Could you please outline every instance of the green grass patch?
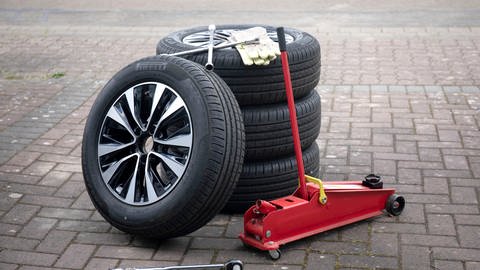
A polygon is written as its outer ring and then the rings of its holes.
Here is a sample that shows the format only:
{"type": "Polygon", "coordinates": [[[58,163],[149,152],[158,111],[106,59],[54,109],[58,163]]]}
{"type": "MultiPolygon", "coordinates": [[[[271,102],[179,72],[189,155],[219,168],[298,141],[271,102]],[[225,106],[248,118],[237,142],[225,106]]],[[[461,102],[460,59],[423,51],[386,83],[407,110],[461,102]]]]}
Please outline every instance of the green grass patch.
{"type": "Polygon", "coordinates": [[[57,72],[52,74],[48,77],[52,78],[57,79],[61,78],[65,76],[65,73],[63,72],[57,72]]]}

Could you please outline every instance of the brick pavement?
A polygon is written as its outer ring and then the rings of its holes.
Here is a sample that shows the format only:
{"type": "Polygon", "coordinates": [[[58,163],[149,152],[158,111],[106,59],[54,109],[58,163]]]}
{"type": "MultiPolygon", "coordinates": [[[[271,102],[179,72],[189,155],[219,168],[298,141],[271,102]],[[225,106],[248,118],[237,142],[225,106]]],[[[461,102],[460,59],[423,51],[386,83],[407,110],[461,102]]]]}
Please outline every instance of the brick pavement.
{"type": "Polygon", "coordinates": [[[206,226],[188,236],[160,242],[124,234],[107,224],[94,209],[85,191],[80,164],[80,147],[84,121],[96,94],[117,69],[136,59],[152,54],[158,37],[176,29],[167,27],[57,27],[0,25],[0,96],[0,269],[106,269],[110,267],[151,266],[219,262],[232,258],[242,259],[249,269],[480,269],[480,215],[479,211],[480,189],[480,41],[478,28],[331,28],[313,27],[304,29],[318,37],[322,45],[323,66],[322,77],[318,90],[322,97],[322,131],[317,141],[321,149],[321,175],[328,180],[358,179],[373,171],[382,175],[387,185],[395,188],[406,197],[408,203],[403,215],[394,218],[385,216],[374,218],[299,241],[282,248],[283,256],[278,262],[272,262],[263,254],[245,249],[236,237],[242,226],[242,216],[220,214],[206,226]],[[59,72],[66,75],[55,80],[52,75],[59,72]]]}

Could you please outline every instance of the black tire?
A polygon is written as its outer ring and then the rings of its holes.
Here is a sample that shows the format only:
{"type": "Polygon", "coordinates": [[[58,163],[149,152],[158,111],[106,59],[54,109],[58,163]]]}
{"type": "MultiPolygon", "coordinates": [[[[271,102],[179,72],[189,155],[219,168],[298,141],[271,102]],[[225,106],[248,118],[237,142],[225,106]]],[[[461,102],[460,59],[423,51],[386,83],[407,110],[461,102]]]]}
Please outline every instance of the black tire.
{"type": "MultiPolygon", "coordinates": [[[[244,120],[246,135],[246,159],[247,161],[272,159],[292,155],[294,151],[292,133],[289,115],[288,107],[286,103],[280,104],[260,106],[250,106],[241,108],[244,120]]],[[[316,91],[312,91],[308,96],[299,99],[295,102],[299,132],[303,149],[307,148],[314,143],[320,132],[321,118],[321,100],[319,95],[316,91]]]]}
{"type": "MultiPolygon", "coordinates": [[[[282,197],[293,193],[298,186],[298,173],[295,155],[285,158],[267,161],[249,163],[245,163],[238,183],[229,201],[224,209],[225,212],[238,213],[243,212],[254,204],[259,199],[270,200],[282,197]]],[[[306,174],[314,177],[318,177],[319,171],[319,149],[316,143],[303,151],[303,159],[306,174]]]]}
{"type": "MultiPolygon", "coordinates": [[[[216,75],[201,68],[196,64],[178,57],[166,56],[157,56],[142,59],[131,64],[120,71],[110,80],[98,96],[87,119],[82,148],[82,165],[86,187],[95,206],[105,219],[117,228],[128,233],[143,235],[160,239],[187,234],[204,225],[220,211],[232,193],[241,172],[244,155],[244,129],[240,109],[233,95],[226,84],[216,75]],[[108,169],[119,163],[110,178],[123,184],[114,188],[112,180],[104,181],[105,169],[102,164],[104,159],[103,151],[111,119],[112,111],[121,112],[131,127],[140,127],[145,116],[138,117],[140,121],[132,122],[138,111],[143,112],[145,108],[150,108],[151,113],[147,120],[146,131],[130,129],[141,134],[137,138],[131,133],[136,143],[142,135],[153,137],[152,148],[146,151],[148,138],[139,152],[135,166],[136,185],[133,189],[133,197],[122,197],[123,192],[116,191],[127,187],[130,195],[130,180],[124,180],[128,174],[127,162],[113,161],[108,169]],[[166,163],[154,165],[152,152],[158,151],[162,155],[166,155],[163,151],[171,151],[169,144],[163,145],[158,143],[159,138],[166,142],[177,136],[187,136],[190,140],[182,174],[176,176],[171,173],[176,171],[166,163]],[[161,166],[172,170],[163,169],[165,173],[156,181],[175,179],[161,187],[166,191],[163,197],[144,195],[149,177],[137,178],[142,170],[149,173],[152,167],[158,171],[161,166]],[[130,107],[122,105],[125,100],[129,102],[127,93],[135,93],[135,105],[132,115],[130,107]],[[149,107],[142,107],[150,100],[155,100],[158,85],[169,86],[158,92],[160,97],[158,103],[151,103],[149,107]],[[150,87],[153,81],[154,92],[144,92],[133,87],[150,87]],[[177,100],[183,102],[184,107],[170,109],[177,100]],[[142,155],[147,155],[147,165],[143,164],[142,155]],[[174,112],[167,115],[168,110],[174,112]],[[171,133],[167,136],[162,133],[171,133]]],[[[175,157],[173,153],[167,152],[180,164],[181,160],[175,157]]],[[[105,155],[117,155],[122,149],[105,155]]],[[[130,132],[127,128],[123,132],[130,132]]],[[[158,195],[157,188],[154,195],[158,195]]]]}
{"type": "MultiPolygon", "coordinates": [[[[240,105],[269,104],[285,101],[284,80],[280,58],[276,59],[266,66],[245,66],[238,53],[235,49],[224,49],[213,52],[213,58],[214,70],[229,86],[235,95],[240,105]]],[[[320,76],[320,46],[317,40],[309,34],[292,28],[285,28],[286,35],[292,39],[287,44],[288,56],[294,94],[296,98],[304,97],[318,84],[320,76]]],[[[199,47],[184,42],[185,38],[197,33],[207,32],[207,26],[177,31],[160,40],[157,45],[157,54],[167,54],[194,49],[199,47]]],[[[230,29],[234,30],[245,29],[256,26],[264,26],[269,33],[276,33],[275,27],[263,25],[219,25],[216,30],[220,32],[230,29]]],[[[203,65],[207,62],[207,52],[181,56],[203,65]]],[[[271,37],[276,41],[276,34],[271,37]]]]}

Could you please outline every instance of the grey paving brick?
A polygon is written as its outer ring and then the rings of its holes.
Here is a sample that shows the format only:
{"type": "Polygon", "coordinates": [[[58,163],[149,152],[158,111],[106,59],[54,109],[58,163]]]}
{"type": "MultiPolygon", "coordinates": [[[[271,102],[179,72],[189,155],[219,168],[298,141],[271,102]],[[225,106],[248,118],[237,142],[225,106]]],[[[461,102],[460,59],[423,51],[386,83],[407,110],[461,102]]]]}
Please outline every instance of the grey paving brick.
{"type": "Polygon", "coordinates": [[[425,234],[426,232],[426,228],[424,224],[410,224],[384,223],[374,223],[371,229],[375,232],[384,233],[382,232],[397,233],[408,233],[425,234]]]}
{"type": "Polygon", "coordinates": [[[36,249],[37,251],[51,253],[59,254],[63,252],[64,250],[73,239],[75,237],[75,233],[71,232],[61,231],[57,230],[53,230],[48,233],[48,234],[42,241],[38,246],[36,249]]]}
{"type": "Polygon", "coordinates": [[[72,244],[65,251],[55,264],[55,267],[61,267],[79,269],[83,269],[90,257],[93,253],[96,247],[94,245],[72,244]]]}
{"type": "Polygon", "coordinates": [[[456,235],[456,231],[452,216],[450,215],[429,214],[427,217],[429,233],[431,234],[448,235],[456,235]]]}
{"type": "Polygon", "coordinates": [[[2,217],[2,221],[4,222],[16,224],[26,224],[37,212],[40,208],[39,206],[20,204],[16,204],[15,206],[2,217]]]}
{"type": "Polygon", "coordinates": [[[469,225],[480,225],[480,216],[478,215],[465,215],[459,214],[454,216],[456,224],[469,225]]]}
{"type": "Polygon", "coordinates": [[[212,238],[196,237],[194,237],[191,246],[191,248],[208,249],[236,249],[242,245],[237,239],[212,238]]]}
{"type": "Polygon", "coordinates": [[[187,249],[190,242],[190,238],[183,237],[181,238],[169,239],[161,242],[158,248],[153,257],[154,260],[180,261],[183,257],[187,249]]]}
{"type": "Polygon", "coordinates": [[[105,245],[99,247],[95,254],[96,257],[116,258],[121,259],[142,259],[146,260],[150,259],[153,255],[154,251],[153,249],[136,247],[114,246],[105,245]]]}
{"type": "Polygon", "coordinates": [[[111,269],[115,268],[118,264],[119,260],[117,259],[112,259],[96,258],[92,258],[85,267],[84,269],[87,270],[107,269],[111,269]]]}
{"type": "Polygon", "coordinates": [[[39,241],[37,240],[28,239],[16,237],[8,236],[0,236],[0,248],[5,249],[24,250],[26,251],[33,250],[36,245],[38,245],[39,241]]]}
{"type": "Polygon", "coordinates": [[[7,249],[0,252],[0,261],[5,263],[22,264],[41,266],[51,266],[57,259],[57,255],[42,253],[28,252],[24,251],[10,250],[7,249]]]}
{"type": "Polygon", "coordinates": [[[81,232],[76,236],[75,241],[77,243],[97,245],[103,244],[106,245],[128,245],[130,242],[132,237],[130,235],[126,234],[99,233],[81,232]]]}
{"type": "Polygon", "coordinates": [[[30,195],[26,194],[28,195],[23,196],[21,200],[21,203],[29,204],[33,204],[42,206],[51,207],[67,207],[72,204],[73,200],[71,199],[48,196],[34,195],[30,195]]]}
{"type": "Polygon", "coordinates": [[[424,189],[426,193],[441,194],[449,194],[449,190],[448,183],[446,178],[435,178],[425,177],[424,180],[424,189]]]}
{"type": "Polygon", "coordinates": [[[453,156],[445,155],[444,157],[444,161],[447,169],[469,170],[468,162],[464,156],[453,156]]]}
{"type": "Polygon", "coordinates": [[[80,220],[87,219],[92,213],[92,211],[63,208],[57,208],[45,207],[43,208],[42,208],[38,215],[44,217],[56,218],[69,219],[76,219],[80,220]]]}
{"type": "Polygon", "coordinates": [[[15,235],[21,230],[22,226],[18,225],[4,223],[0,223],[0,235],[15,235]]]}
{"type": "Polygon", "coordinates": [[[463,247],[477,248],[480,241],[480,223],[479,226],[458,226],[457,228],[460,245],[463,247]]]}
{"type": "Polygon", "coordinates": [[[398,235],[396,234],[374,233],[371,237],[371,247],[372,253],[376,255],[397,256],[398,254],[398,235]]]}
{"type": "Polygon", "coordinates": [[[435,246],[454,247],[458,247],[458,242],[456,236],[431,235],[409,234],[401,234],[401,243],[408,245],[424,246],[428,246],[432,247],[435,246]]]}
{"type": "Polygon", "coordinates": [[[119,262],[119,267],[122,268],[130,269],[141,268],[145,268],[152,267],[150,268],[165,267],[169,267],[173,266],[178,265],[178,264],[174,262],[161,261],[143,260],[127,259],[125,260],[121,260],[120,264],[119,262]]]}
{"type": "Polygon", "coordinates": [[[426,204],[426,212],[429,213],[450,214],[478,214],[479,212],[478,207],[477,207],[470,205],[448,204],[426,204]]]}
{"type": "Polygon", "coordinates": [[[18,265],[14,264],[1,263],[0,261],[0,269],[7,270],[14,270],[18,268],[18,265]]]}
{"type": "Polygon", "coordinates": [[[399,183],[412,184],[420,184],[422,183],[422,179],[421,172],[419,169],[408,169],[400,168],[402,169],[398,169],[398,181],[399,183]]]}
{"type": "Polygon", "coordinates": [[[316,241],[311,244],[311,250],[317,251],[321,253],[336,254],[360,254],[364,253],[367,249],[367,244],[359,242],[340,242],[334,241],[336,242],[324,241],[316,241]]]}
{"type": "Polygon", "coordinates": [[[53,227],[56,223],[57,221],[58,220],[54,219],[35,217],[24,227],[23,228],[18,235],[22,237],[39,239],[43,239],[47,234],[53,227]]]}
{"type": "Polygon", "coordinates": [[[424,224],[426,219],[425,220],[424,208],[423,204],[417,204],[409,202],[402,213],[399,217],[399,221],[401,222],[414,223],[420,223],[424,224]]]}
{"type": "Polygon", "coordinates": [[[71,173],[67,172],[54,171],[50,171],[47,175],[45,175],[39,183],[40,185],[53,186],[57,187],[61,186],[64,182],[68,180],[71,175],[71,173]]]}
{"type": "Polygon", "coordinates": [[[327,270],[331,269],[335,269],[336,265],[336,257],[333,255],[322,254],[314,253],[310,253],[308,254],[307,265],[306,270],[313,270],[321,268],[327,270]]]}
{"type": "Polygon", "coordinates": [[[476,191],[474,188],[466,187],[452,187],[451,190],[452,203],[475,204],[478,204],[477,196],[476,191]]]}
{"type": "Polygon", "coordinates": [[[437,259],[453,260],[470,261],[474,261],[478,260],[478,249],[456,248],[437,247],[433,247],[432,249],[433,253],[433,257],[437,259]]]}
{"type": "Polygon", "coordinates": [[[368,241],[369,237],[369,225],[368,223],[364,221],[365,222],[360,222],[349,225],[346,226],[341,228],[340,231],[341,239],[345,241],[368,241]]]}
{"type": "Polygon", "coordinates": [[[72,231],[85,232],[99,232],[97,233],[107,232],[111,227],[109,224],[104,221],[102,222],[87,221],[73,220],[62,220],[57,224],[57,229],[64,230],[72,231]]]}
{"type": "Polygon", "coordinates": [[[474,262],[466,262],[466,270],[470,270],[479,269],[480,267],[480,262],[476,261],[474,262]]]}
{"type": "Polygon", "coordinates": [[[434,263],[436,269],[441,270],[464,270],[463,263],[459,261],[453,261],[439,260],[435,260],[434,263]]]}
{"type": "Polygon", "coordinates": [[[347,255],[342,255],[339,259],[339,264],[343,266],[353,267],[374,268],[394,268],[392,269],[398,268],[398,262],[396,258],[387,257],[371,256],[347,255]]]}
{"type": "Polygon", "coordinates": [[[429,248],[425,247],[409,246],[402,246],[402,263],[403,269],[430,269],[430,252],[429,248]]]}
{"type": "MultiPolygon", "coordinates": [[[[182,261],[181,265],[207,264],[214,263],[214,256],[217,260],[221,261],[225,258],[222,253],[227,251],[220,251],[216,256],[214,250],[206,250],[192,249],[188,249],[185,254],[182,261]]],[[[245,261],[244,257],[249,255],[247,254],[243,254],[241,259],[245,261]]],[[[228,256],[227,260],[229,260],[228,258],[233,258],[234,257],[230,257],[230,253],[226,255],[228,256]]]]}

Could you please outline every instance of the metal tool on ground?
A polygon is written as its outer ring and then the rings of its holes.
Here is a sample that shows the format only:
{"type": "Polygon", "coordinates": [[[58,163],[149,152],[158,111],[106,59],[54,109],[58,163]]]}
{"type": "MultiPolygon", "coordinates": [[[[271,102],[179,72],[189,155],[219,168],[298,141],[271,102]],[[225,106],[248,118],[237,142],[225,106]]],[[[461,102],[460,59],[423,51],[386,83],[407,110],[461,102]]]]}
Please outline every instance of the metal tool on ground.
{"type": "Polygon", "coordinates": [[[223,264],[215,264],[201,265],[179,266],[175,266],[156,268],[116,268],[111,270],[243,270],[243,263],[239,260],[231,260],[223,264]]]}
{"type": "Polygon", "coordinates": [[[244,216],[244,232],[238,235],[245,245],[268,251],[271,259],[279,259],[281,255],[279,247],[284,244],[332,229],[382,214],[384,209],[393,216],[400,215],[405,205],[405,200],[402,196],[396,195],[394,189],[384,188],[380,177],[372,174],[367,176],[364,181],[355,181],[323,182],[319,179],[304,174],[304,170],[297,122],[285,40],[284,30],[281,26],[277,31],[281,55],[281,59],[285,82],[289,112],[299,177],[299,188],[291,195],[270,201],[258,200],[255,205],[248,209],[244,216]]]}
{"type": "Polygon", "coordinates": [[[208,55],[207,62],[204,67],[208,70],[212,70],[214,69],[213,60],[213,56],[214,40],[215,30],[216,28],[214,24],[210,24],[208,28],[209,32],[208,55]]]}

